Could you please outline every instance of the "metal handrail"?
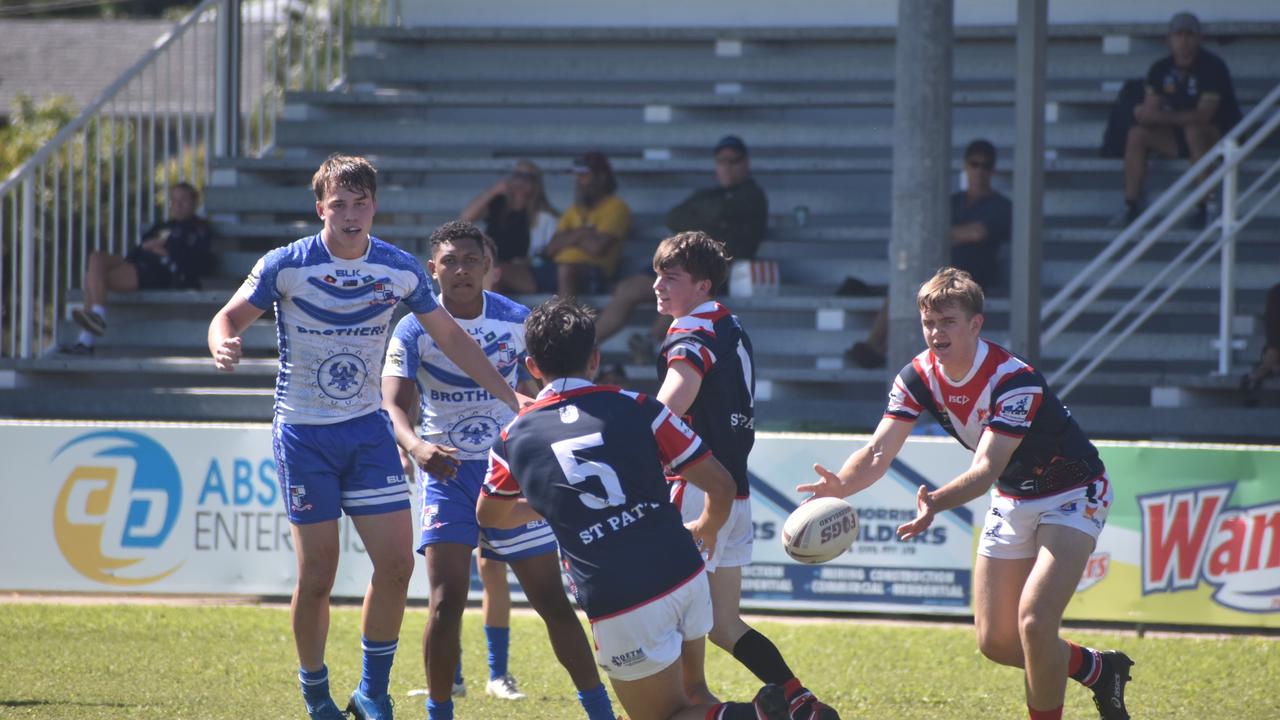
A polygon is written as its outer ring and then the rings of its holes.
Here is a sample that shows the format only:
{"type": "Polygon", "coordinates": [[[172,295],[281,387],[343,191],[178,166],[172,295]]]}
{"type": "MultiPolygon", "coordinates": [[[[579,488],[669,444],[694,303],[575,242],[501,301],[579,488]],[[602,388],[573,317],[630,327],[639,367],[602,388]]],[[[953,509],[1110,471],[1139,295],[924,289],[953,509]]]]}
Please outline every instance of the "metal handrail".
{"type": "Polygon", "coordinates": [[[1041,314],[1046,318],[1070,299],[1072,303],[1042,335],[1045,342],[1056,338],[1177,222],[1195,203],[1200,202],[1220,183],[1222,187],[1222,214],[1203,230],[1097,330],[1087,338],[1049,378],[1065,395],[1077,386],[1217,253],[1221,259],[1221,275],[1218,352],[1218,373],[1230,373],[1231,323],[1234,312],[1234,239],[1280,191],[1280,181],[1267,188],[1280,171],[1280,159],[1273,163],[1242,193],[1236,192],[1239,166],[1280,127],[1280,85],[1275,86],[1246,117],[1093,260],[1045,304],[1041,314]],[[1112,258],[1137,237],[1142,228],[1163,213],[1164,217],[1118,260],[1112,258]],[[1144,309],[1100,349],[1093,349],[1144,302],[1144,309]],[[1058,382],[1086,357],[1091,358],[1069,381],[1058,382]],[[1192,255],[1216,233],[1219,239],[1192,260],[1192,255]],[[1078,299],[1070,297],[1087,281],[1091,286],[1078,299]],[[1158,286],[1164,289],[1153,301],[1146,300],[1158,286]],[[1205,178],[1199,179],[1213,162],[1218,164],[1205,178]],[[1182,273],[1166,285],[1166,278],[1181,269],[1182,273]],[[1104,273],[1098,274],[1104,265],[1110,268],[1104,273]]]}
{"type": "MultiPolygon", "coordinates": [[[[1192,197],[1184,199],[1170,210],[1179,195],[1193,185],[1206,169],[1223,158],[1227,143],[1233,141],[1239,143],[1241,137],[1250,129],[1265,122],[1270,111],[1280,104],[1280,84],[1278,84],[1217,144],[1189,169],[1133,222],[1114,239],[1079,273],[1069,281],[1051,298],[1041,306],[1041,320],[1046,320],[1071,300],[1072,305],[1063,309],[1063,313],[1056,323],[1041,335],[1044,342],[1052,341],[1070,321],[1079,315],[1090,302],[1106,289],[1103,285],[1128,268],[1127,263],[1108,274],[1109,280],[1098,281],[1098,271],[1109,263],[1114,255],[1138,236],[1142,229],[1158,217],[1164,216],[1162,221],[1146,234],[1135,249],[1144,251],[1163,237],[1164,233],[1196,202],[1211,190],[1212,182],[1199,183],[1192,191],[1192,197]],[[1090,283],[1090,290],[1079,299],[1073,300],[1072,295],[1086,282],[1090,283]]],[[[1236,168],[1245,157],[1236,157],[1231,167],[1236,168]]]]}

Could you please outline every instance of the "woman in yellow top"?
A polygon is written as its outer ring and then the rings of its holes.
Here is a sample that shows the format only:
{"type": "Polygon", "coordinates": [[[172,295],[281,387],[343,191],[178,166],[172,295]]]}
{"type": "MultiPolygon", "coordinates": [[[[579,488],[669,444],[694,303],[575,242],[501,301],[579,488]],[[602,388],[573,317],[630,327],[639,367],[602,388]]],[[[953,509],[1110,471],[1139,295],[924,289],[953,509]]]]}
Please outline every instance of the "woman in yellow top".
{"type": "Polygon", "coordinates": [[[616,194],[617,182],[608,159],[601,152],[589,152],[574,162],[575,182],[575,202],[561,217],[556,231],[543,253],[554,261],[556,268],[556,293],[563,297],[602,291],[604,285],[616,272],[622,252],[622,243],[630,232],[631,214],[629,208],[616,194]]]}

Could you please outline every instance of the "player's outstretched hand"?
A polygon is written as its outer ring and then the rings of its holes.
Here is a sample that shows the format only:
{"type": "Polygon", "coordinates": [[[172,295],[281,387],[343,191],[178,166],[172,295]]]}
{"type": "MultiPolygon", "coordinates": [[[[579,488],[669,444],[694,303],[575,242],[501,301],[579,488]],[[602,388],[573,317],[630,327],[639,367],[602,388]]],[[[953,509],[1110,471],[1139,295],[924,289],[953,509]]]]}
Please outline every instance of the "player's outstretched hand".
{"type": "Polygon", "coordinates": [[[537,401],[533,398],[519,392],[515,393],[518,406],[522,409],[537,401]]]}
{"type": "Polygon", "coordinates": [[[897,534],[900,540],[907,540],[925,531],[931,524],[935,514],[934,504],[925,486],[920,486],[917,495],[917,517],[913,520],[898,527],[897,534]]]}
{"type": "Polygon", "coordinates": [[[807,492],[813,493],[813,497],[831,497],[842,498],[846,494],[843,490],[843,481],[835,474],[820,464],[814,463],[813,470],[820,476],[817,481],[807,484],[796,485],[796,491],[803,493],[807,492]]]}
{"type": "Polygon", "coordinates": [[[708,533],[700,517],[699,519],[686,523],[685,527],[689,530],[693,537],[695,544],[705,560],[709,560],[714,555],[716,543],[716,533],[708,533]]]}
{"type": "Polygon", "coordinates": [[[434,477],[445,480],[451,479],[455,476],[460,462],[456,457],[458,450],[454,448],[425,442],[420,442],[408,451],[415,463],[425,471],[434,477]]]}
{"type": "Polygon", "coordinates": [[[216,350],[213,356],[216,368],[221,371],[231,372],[240,361],[243,354],[241,340],[239,337],[231,337],[223,340],[221,344],[216,350]]]}

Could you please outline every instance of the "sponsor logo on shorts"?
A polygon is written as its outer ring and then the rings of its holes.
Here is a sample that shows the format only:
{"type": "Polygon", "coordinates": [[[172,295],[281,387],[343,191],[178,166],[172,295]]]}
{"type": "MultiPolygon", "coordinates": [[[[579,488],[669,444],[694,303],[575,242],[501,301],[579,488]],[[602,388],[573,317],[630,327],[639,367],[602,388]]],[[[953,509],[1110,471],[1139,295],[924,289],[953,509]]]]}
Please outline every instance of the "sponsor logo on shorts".
{"type": "Polygon", "coordinates": [[[1065,513],[1075,513],[1079,507],[1078,501],[1073,500],[1059,506],[1058,511],[1065,513]]]}
{"type": "Polygon", "coordinates": [[[610,660],[612,665],[619,668],[637,665],[647,660],[647,657],[643,649],[638,648],[623,653],[619,655],[613,655],[610,660]]]}
{"type": "Polygon", "coordinates": [[[181,476],[172,457],[161,445],[143,434],[120,431],[104,431],[82,434],[59,449],[53,459],[55,472],[67,472],[54,509],[54,535],[60,550],[72,568],[88,579],[111,585],[134,586],[152,583],[167,577],[182,566],[164,549],[176,526],[183,497],[181,476]]]}

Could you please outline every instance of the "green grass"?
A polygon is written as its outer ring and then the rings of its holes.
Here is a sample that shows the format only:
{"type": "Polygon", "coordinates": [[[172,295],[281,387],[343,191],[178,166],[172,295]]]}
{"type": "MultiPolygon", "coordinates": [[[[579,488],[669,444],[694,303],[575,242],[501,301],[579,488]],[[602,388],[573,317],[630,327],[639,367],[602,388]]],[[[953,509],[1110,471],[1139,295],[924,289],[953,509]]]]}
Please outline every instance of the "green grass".
{"type": "MultiPolygon", "coordinates": [[[[0,718],[101,718],[219,720],[225,718],[304,718],[296,685],[296,668],[286,608],[15,603],[0,605],[0,718]]],[[[976,652],[971,629],[947,625],[880,625],[837,620],[816,622],[757,621],[756,626],[777,643],[802,678],[846,718],[981,718],[1026,718],[1019,671],[995,666],[976,652]]],[[[1272,638],[1135,637],[1131,634],[1069,631],[1068,636],[1086,644],[1124,649],[1137,661],[1127,703],[1134,718],[1280,718],[1280,694],[1274,689],[1280,676],[1280,642],[1272,638]]],[[[583,717],[566,674],[556,663],[538,619],[522,613],[513,618],[511,669],[530,699],[517,704],[494,701],[484,696],[485,648],[478,613],[469,610],[464,627],[464,664],[470,694],[457,702],[458,716],[470,720],[508,718],[559,719],[583,717]]],[[[426,717],[419,700],[403,697],[406,690],[423,685],[419,647],[425,612],[413,609],[407,614],[392,680],[401,719],[426,717]]],[[[359,680],[358,608],[334,608],[328,659],[334,693],[339,699],[359,680]]],[[[713,690],[728,698],[750,698],[759,684],[727,654],[710,648],[707,671],[713,690]]],[[[1086,691],[1073,683],[1068,688],[1065,718],[1097,718],[1086,691]]]]}

